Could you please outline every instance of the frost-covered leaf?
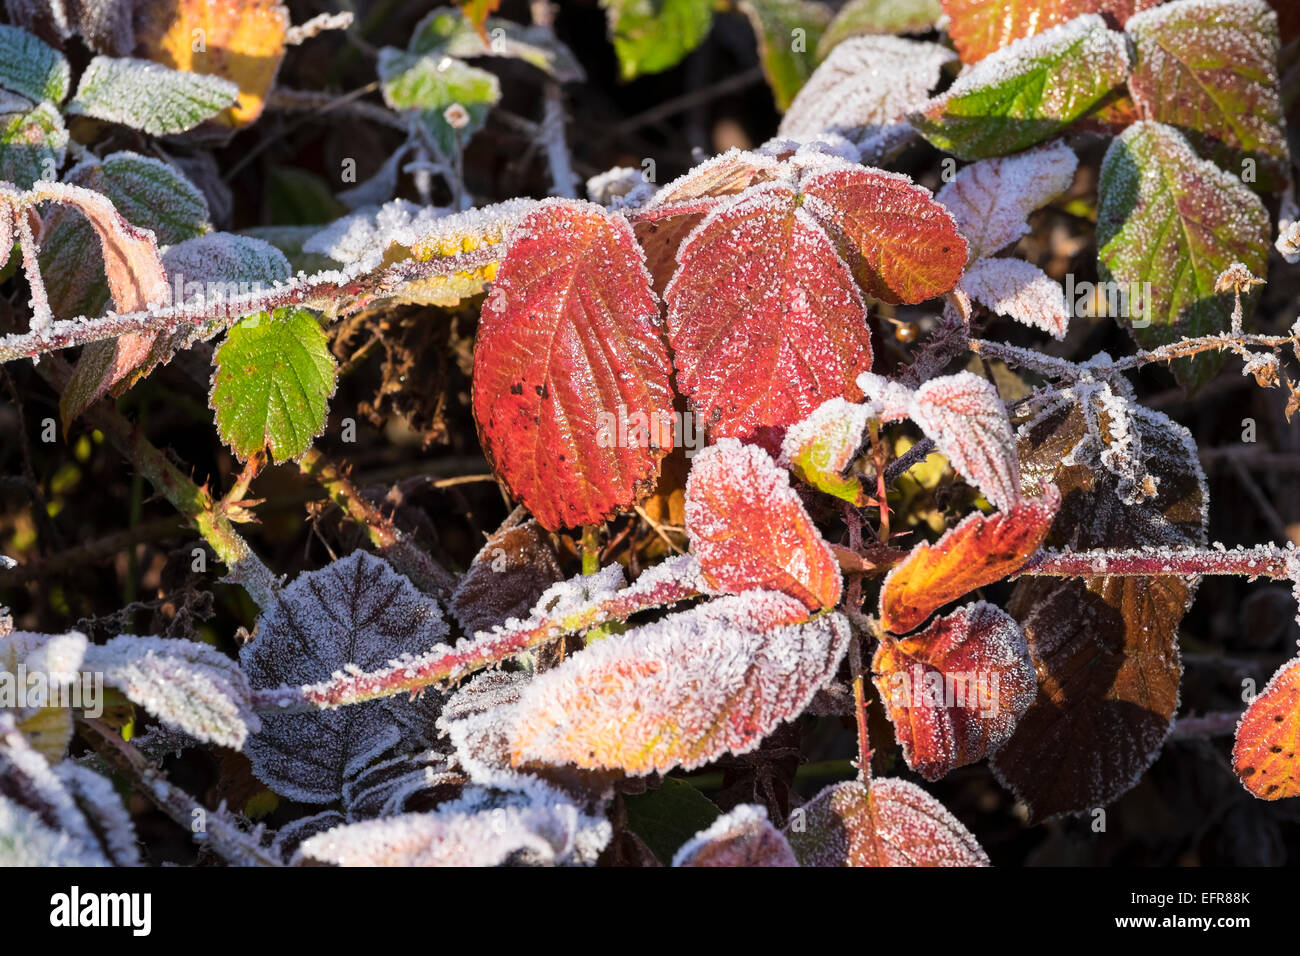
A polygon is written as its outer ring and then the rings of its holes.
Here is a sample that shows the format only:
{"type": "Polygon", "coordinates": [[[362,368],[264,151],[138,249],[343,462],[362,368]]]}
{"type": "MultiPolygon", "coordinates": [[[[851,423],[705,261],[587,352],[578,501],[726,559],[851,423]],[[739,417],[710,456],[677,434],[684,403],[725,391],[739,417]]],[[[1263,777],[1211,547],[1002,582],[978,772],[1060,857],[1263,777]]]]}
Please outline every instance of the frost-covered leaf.
{"type": "Polygon", "coordinates": [[[717,820],[708,828],[698,833],[681,847],[672,859],[674,867],[795,867],[799,865],[785,836],[770,823],[766,809],[756,804],[741,804],[717,820]]]}
{"type": "Polygon", "coordinates": [[[642,75],[661,72],[676,65],[707,36],[712,24],[714,0],[600,0],[608,18],[608,31],[619,62],[621,79],[630,80],[642,75]]]}
{"type": "MultiPolygon", "coordinates": [[[[1096,576],[1078,579],[1031,578],[1017,582],[1007,609],[1021,624],[1038,672],[1040,692],[1011,739],[992,760],[995,772],[1028,806],[1033,820],[1104,805],[1129,789],[1159,753],[1177,706],[1179,678],[1178,627],[1195,585],[1180,577],[1107,577],[1103,561],[1096,576]]],[[[1204,544],[1205,481],[1190,434],[1163,415],[1144,408],[1101,386],[1083,392],[1081,405],[1069,396],[1022,427],[1018,436],[1025,490],[1044,480],[1056,482],[1064,499],[1045,545],[1060,548],[1181,548],[1204,544]]]]}
{"type": "Polygon", "coordinates": [[[760,62],[779,111],[786,110],[815,68],[815,55],[820,39],[830,20],[829,10],[821,4],[802,0],[740,0],[739,8],[750,20],[757,39],[760,62]]]}
{"type": "Polygon", "coordinates": [[[85,668],[103,674],[104,682],[117,688],[167,726],[186,733],[195,739],[240,750],[249,735],[257,732],[261,725],[251,706],[248,680],[235,662],[209,646],[188,640],[121,635],[102,645],[92,645],[86,650],[85,668]]]}
{"type": "MultiPolygon", "coordinates": [[[[677,254],[682,243],[710,210],[697,208],[701,199],[717,199],[738,194],[756,183],[770,180],[779,174],[779,164],[774,158],[758,153],[734,148],[697,166],[687,173],[663,187],[646,206],[643,217],[638,217],[634,223],[636,236],[644,251],[657,295],[662,295],[678,266],[677,254]]],[[[710,209],[718,203],[709,203],[710,209]]]]}
{"type": "Polygon", "coordinates": [[[490,630],[512,618],[524,619],[546,589],[564,577],[553,549],[543,529],[534,519],[499,531],[490,537],[475,557],[450,600],[450,609],[467,635],[490,630]]]}
{"type": "Polygon", "coordinates": [[[561,83],[576,82],[585,79],[585,72],[568,47],[556,39],[552,30],[489,16],[477,30],[458,9],[441,6],[428,14],[415,26],[407,51],[414,54],[466,58],[485,56],[501,56],[519,59],[541,70],[561,83]]]}
{"type": "MultiPolygon", "coordinates": [[[[259,621],[257,637],[242,647],[239,659],[254,689],[314,684],[346,669],[377,670],[394,660],[427,652],[439,644],[448,630],[439,607],[381,560],[365,552],[356,552],[318,571],[303,573],[281,592],[276,603],[259,621]]],[[[244,745],[258,777],[282,795],[306,803],[327,803],[339,798],[346,779],[401,740],[412,736],[403,727],[431,736],[436,699],[431,692],[418,701],[395,698],[367,701],[340,709],[294,714],[263,714],[261,731],[244,745]]]]}
{"type": "Polygon", "coordinates": [[[1050,527],[1060,504],[1060,494],[1050,484],[1038,497],[1021,498],[1008,509],[988,516],[974,512],[946,532],[935,545],[921,542],[887,575],[880,599],[881,621],[888,630],[901,634],[915,629],[935,610],[973,590],[1014,574],[1039,547],[1050,527]]]}
{"type": "Polygon", "coordinates": [[[1276,17],[1263,0],[1177,0],[1133,16],[1126,29],[1134,44],[1135,60],[1128,86],[1142,118],[1172,125],[1185,135],[1199,153],[1240,177],[1248,158],[1261,166],[1252,180],[1268,191],[1283,186],[1289,163],[1279,92],[1278,63],[1279,45],[1276,17]]]}
{"type": "Polygon", "coordinates": [[[512,233],[508,253],[482,311],[475,350],[473,406],[484,451],[497,474],[548,530],[599,522],[632,505],[651,490],[660,459],[673,447],[673,415],[669,360],[662,336],[658,304],[630,225],[591,203],[557,200],[540,204],[512,233]]]}
{"type": "Polygon", "coordinates": [[[800,181],[806,207],[841,240],[855,278],[867,293],[888,303],[917,303],[946,293],[955,285],[967,260],[967,248],[950,213],[925,189],[903,175],[870,168],[848,168],[813,173],[800,181]]]}
{"type": "Polygon", "coordinates": [[[835,14],[818,43],[817,53],[819,60],[825,60],[834,48],[851,37],[876,34],[925,33],[932,28],[942,13],[941,0],[850,0],[835,14]]]}
{"type": "Polygon", "coordinates": [[[489,111],[501,98],[500,83],[494,74],[445,55],[413,55],[391,48],[381,50],[378,69],[385,101],[392,109],[413,112],[428,128],[439,148],[447,156],[453,155],[484,125],[489,111]]]}
{"type": "Polygon", "coordinates": [[[238,102],[221,113],[217,122],[240,129],[254,122],[260,115],[284,54],[284,39],[291,20],[287,7],[275,0],[222,0],[221,4],[204,0],[150,0],[145,4],[136,4],[136,54],[174,69],[223,78],[238,85],[238,102]],[[202,36],[204,43],[194,42],[202,36]]]}
{"type": "Polygon", "coordinates": [[[281,309],[272,314],[260,313],[248,317],[232,328],[216,353],[209,404],[216,413],[216,424],[223,440],[242,461],[266,448],[277,462],[298,459],[325,426],[328,400],[334,391],[336,366],[325,333],[314,315],[304,309],[281,309]]]}
{"type": "MultiPolygon", "coordinates": [[[[138,228],[151,230],[161,248],[203,235],[209,228],[209,208],[202,194],[176,168],[151,157],[125,151],[110,154],[102,160],[89,159],[70,169],[64,181],[103,193],[125,219],[138,228]]],[[[43,217],[39,259],[42,274],[60,279],[47,284],[50,306],[55,318],[101,315],[111,300],[102,256],[96,246],[92,224],[72,206],[52,205],[43,217]]]]}
{"type": "Polygon", "coordinates": [[[1121,27],[1134,12],[1159,4],[1164,0],[943,0],[943,8],[949,19],[948,31],[965,63],[973,63],[1019,39],[1036,34],[1085,14],[1103,14],[1121,27]]]}
{"type": "Polygon", "coordinates": [[[788,475],[763,449],[731,439],[723,439],[694,456],[686,488],[686,527],[703,577],[714,590],[731,593],[760,589],[779,591],[794,598],[812,612],[837,605],[842,587],[838,564],[788,481],[788,475]]]}
{"type": "Polygon", "coordinates": [[[936,199],[950,211],[968,245],[970,262],[992,255],[1029,232],[1028,215],[1067,190],[1072,183],[1078,163],[1075,153],[1061,142],[1011,156],[982,160],[964,167],[937,194],[936,199]]]}
{"type": "Polygon", "coordinates": [[[801,602],[774,592],[748,592],[721,598],[590,646],[529,683],[508,719],[513,764],[572,765],[589,769],[619,769],[632,776],[700,766],[726,753],[746,753],[780,724],[801,714],[819,688],[834,674],[848,644],[849,628],[845,618],[833,612],[800,624],[786,624],[807,614],[801,602]]]}
{"type": "Polygon", "coordinates": [[[1050,138],[1103,101],[1105,97],[1125,81],[1129,64],[1124,35],[1108,30],[1100,16],[1086,15],[1037,35],[1014,42],[965,71],[950,88],[911,116],[911,123],[934,145],[967,160],[1012,153],[1050,138]]]}
{"type": "Polygon", "coordinates": [[[778,135],[785,137],[812,137],[829,132],[860,140],[882,135],[895,125],[910,130],[903,117],[925,100],[939,79],[943,66],[956,58],[950,51],[938,45],[888,36],[850,39],[836,47],[797,94],[781,122],[778,135]]]}
{"type": "Polygon", "coordinates": [[[867,497],[860,479],[849,471],[863,444],[872,409],[867,405],[849,403],[842,399],[833,399],[820,406],[808,417],[788,429],[782,444],[782,461],[787,463],[798,477],[824,493],[836,496],[858,507],[865,506],[867,497]]]}
{"type": "Polygon", "coordinates": [[[0,88],[19,94],[37,104],[46,101],[56,104],[61,103],[68,93],[70,81],[70,68],[66,59],[56,50],[26,30],[7,25],[0,25],[0,88]]]}
{"type": "Polygon", "coordinates": [[[591,864],[612,835],[608,822],[589,814],[561,796],[538,786],[533,794],[490,797],[480,790],[441,806],[434,812],[399,816],[343,826],[311,837],[303,842],[299,853],[306,857],[343,866],[493,866],[507,863],[533,865],[591,864]]]}
{"type": "Polygon", "coordinates": [[[1300,658],[1287,663],[1278,671],[1246,710],[1237,728],[1233,752],[1233,767],[1245,788],[1257,797],[1267,800],[1277,800],[1300,795],[1300,761],[1296,758],[1300,745],[1300,658]]]}
{"type": "MultiPolygon", "coordinates": [[[[1234,262],[1241,262],[1255,275],[1265,275],[1271,235],[1269,216],[1259,198],[1240,178],[1197,156],[1185,138],[1170,126],[1143,121],[1130,127],[1108,148],[1100,173],[1097,237],[1100,278],[1129,291],[1130,315],[1120,317],[1140,346],[1150,348],[1186,337],[1224,332],[1231,327],[1232,296],[1215,294],[1216,277],[1234,262]]],[[[1174,374],[1184,385],[1197,386],[1209,380],[1222,365],[1224,354],[1209,352],[1173,363],[1174,374]]],[[[1247,316],[1253,309],[1257,295],[1249,293],[1241,297],[1247,316]]]]}
{"type": "Polygon", "coordinates": [[[922,632],[901,639],[884,634],[872,661],[873,678],[909,767],[933,782],[955,768],[977,762],[995,751],[1010,738],[1021,715],[1034,701],[1038,684],[1025,639],[1015,621],[998,607],[979,601],[937,620],[922,632]]]}
{"type": "Polygon", "coordinates": [[[10,112],[0,112],[0,179],[25,189],[39,180],[52,178],[64,161],[68,135],[57,106],[47,101],[30,108],[23,108],[10,112]]]}
{"type": "Polygon", "coordinates": [[[967,371],[926,381],[913,395],[910,415],[960,474],[978,487],[990,503],[1002,510],[1011,509],[1019,497],[1020,474],[1013,431],[1003,403],[995,386],[987,380],[967,371]]]}
{"type": "Polygon", "coordinates": [[[668,306],[668,337],[673,348],[678,390],[687,397],[712,437],[749,436],[762,426],[788,425],[801,419],[827,399],[859,397],[853,376],[871,365],[872,355],[865,305],[846,266],[827,235],[787,185],[775,183],[758,185],[710,214],[689,236],[677,254],[682,266],[664,293],[668,306]]]}
{"type": "Polygon", "coordinates": [[[866,785],[855,781],[835,784],[823,790],[794,813],[784,832],[801,866],[841,866],[864,867],[899,866],[988,866],[988,858],[973,835],[942,805],[914,784],[898,779],[880,779],[866,785]]]}
{"type": "Polygon", "coordinates": [[[969,267],[958,286],[972,299],[999,315],[1008,316],[1028,326],[1046,331],[1058,340],[1063,340],[1068,328],[1069,312],[1062,287],[1035,266],[1020,259],[997,258],[979,260],[969,267]]]}
{"type": "Polygon", "coordinates": [[[87,866],[134,865],[138,859],[130,819],[110,781],[71,763],[52,769],[41,754],[31,748],[8,714],[0,711],[0,866],[87,866]]]}
{"type": "Polygon", "coordinates": [[[164,135],[184,132],[215,116],[236,101],[238,89],[234,84],[217,77],[173,70],[148,60],[100,57],[94,58],[81,76],[76,94],[66,107],[68,113],[84,115],[142,130],[153,135],[164,135]]]}

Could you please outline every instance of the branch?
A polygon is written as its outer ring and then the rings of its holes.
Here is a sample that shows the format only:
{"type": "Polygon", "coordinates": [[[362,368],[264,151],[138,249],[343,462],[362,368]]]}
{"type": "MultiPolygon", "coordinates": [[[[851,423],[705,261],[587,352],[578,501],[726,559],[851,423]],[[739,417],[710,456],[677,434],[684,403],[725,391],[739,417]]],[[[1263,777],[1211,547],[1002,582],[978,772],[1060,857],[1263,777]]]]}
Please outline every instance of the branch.
{"type": "Polygon", "coordinates": [[[1017,575],[1084,577],[1100,575],[1155,576],[1172,575],[1234,575],[1252,578],[1266,577],[1278,580],[1293,580],[1300,575],[1300,552],[1291,547],[1284,548],[1273,545],[1261,545],[1250,548],[1222,549],[1108,550],[1072,551],[1039,551],[1018,571],[1017,575]]]}

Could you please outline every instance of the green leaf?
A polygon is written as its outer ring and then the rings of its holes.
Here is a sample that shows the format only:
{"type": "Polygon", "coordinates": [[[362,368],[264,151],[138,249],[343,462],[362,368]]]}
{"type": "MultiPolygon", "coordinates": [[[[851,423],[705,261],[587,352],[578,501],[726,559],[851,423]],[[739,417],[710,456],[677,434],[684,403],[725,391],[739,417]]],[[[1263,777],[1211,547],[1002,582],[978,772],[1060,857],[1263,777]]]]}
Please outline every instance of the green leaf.
{"type": "Polygon", "coordinates": [[[820,62],[841,42],[852,37],[877,34],[888,35],[926,32],[932,28],[943,12],[940,0],[849,0],[832,19],[817,45],[817,58],[820,62]]]}
{"type": "MultiPolygon", "coordinates": [[[[153,231],[159,246],[167,246],[202,235],[209,229],[209,209],[201,192],[175,168],[159,160],[126,151],[108,155],[103,161],[89,160],[72,168],[64,180],[105,194],[123,217],[136,226],[153,231]]],[[[45,215],[39,259],[42,275],[60,277],[58,282],[47,283],[50,305],[55,316],[61,318],[101,314],[110,299],[102,255],[94,231],[83,215],[71,207],[55,206],[45,215]]]]}
{"type": "Polygon", "coordinates": [[[0,180],[11,182],[22,189],[30,188],[38,179],[52,179],[63,162],[68,135],[57,108],[51,102],[42,102],[29,110],[0,114],[0,180]]]}
{"type": "Polygon", "coordinates": [[[530,64],[562,83],[583,81],[585,72],[569,48],[558,40],[551,30],[494,17],[488,17],[484,25],[490,39],[486,44],[471,22],[458,9],[443,7],[432,11],[415,27],[407,52],[418,55],[449,56],[464,59],[485,56],[499,56],[518,59],[530,64]]]}
{"type": "Polygon", "coordinates": [[[711,28],[713,16],[713,0],[600,0],[607,14],[609,33],[619,62],[621,78],[626,81],[642,75],[661,72],[676,65],[705,39],[711,28]]]}
{"type": "Polygon", "coordinates": [[[59,104],[66,97],[70,83],[70,68],[66,59],[56,50],[29,32],[12,26],[0,25],[0,87],[21,95],[36,103],[46,100],[59,104]]]}
{"type": "Polygon", "coordinates": [[[1135,45],[1136,58],[1129,86],[1142,117],[1177,127],[1201,154],[1267,192],[1284,186],[1289,152],[1283,131],[1278,69],[1279,42],[1276,16],[1262,0],[1198,0],[1167,4],[1134,16],[1126,28],[1135,45]]]}
{"type": "Polygon", "coordinates": [[[236,102],[240,90],[234,83],[216,76],[173,70],[147,60],[97,56],[90,63],[81,77],[75,97],[68,105],[66,111],[132,127],[153,135],[164,135],[184,132],[213,117],[236,102]]]}
{"type": "MultiPolygon", "coordinates": [[[[1130,127],[1108,148],[1100,173],[1100,201],[1097,230],[1100,278],[1123,289],[1144,289],[1142,315],[1121,318],[1139,345],[1148,349],[1188,336],[1200,336],[1228,330],[1233,303],[1231,295],[1214,293],[1217,276],[1235,261],[1243,263],[1257,276],[1265,275],[1271,221],[1260,199],[1237,177],[1198,157],[1180,132],[1158,123],[1140,122],[1130,127]]],[[[1205,353],[1174,363],[1173,370],[1180,383],[1195,387],[1211,379],[1224,360],[1219,353],[1205,353]]],[[[1255,298],[1246,294],[1242,301],[1249,314],[1255,298]]]]}
{"type": "Polygon", "coordinates": [[[303,251],[303,246],[311,238],[321,232],[320,226],[269,226],[251,227],[241,231],[241,235],[247,236],[265,241],[278,249],[288,261],[291,273],[304,272],[309,275],[321,271],[338,269],[339,262],[324,254],[303,251]]]}
{"type": "Polygon", "coordinates": [[[671,777],[666,777],[660,789],[625,797],[627,828],[641,838],[661,862],[666,863],[671,860],[678,849],[698,832],[708,828],[721,814],[717,806],[692,785],[671,777]]]}
{"type": "Polygon", "coordinates": [[[1086,15],[1042,33],[1017,41],[985,58],[959,77],[947,92],[924,105],[919,112],[909,117],[911,124],[934,145],[964,159],[979,159],[1013,153],[1048,139],[1099,104],[1124,82],[1129,63],[1124,36],[1107,29],[1104,20],[1096,15],[1086,15]]]}
{"type": "Polygon", "coordinates": [[[750,19],[758,41],[760,61],[778,109],[785,111],[816,67],[815,51],[830,19],[829,10],[824,6],[804,0],[742,0],[739,7],[750,19]]]}
{"type": "Polygon", "coordinates": [[[451,155],[484,125],[489,110],[501,99],[500,83],[494,74],[468,65],[452,57],[412,55],[392,48],[384,48],[380,53],[378,69],[385,101],[392,109],[417,111],[445,155],[451,155]]]}
{"type": "Polygon", "coordinates": [[[247,317],[231,329],[216,355],[210,403],[216,414],[217,430],[241,461],[266,448],[276,462],[299,458],[325,426],[328,399],[334,390],[336,365],[328,347],[326,335],[312,313],[299,309],[280,309],[272,316],[264,312],[247,317]]]}

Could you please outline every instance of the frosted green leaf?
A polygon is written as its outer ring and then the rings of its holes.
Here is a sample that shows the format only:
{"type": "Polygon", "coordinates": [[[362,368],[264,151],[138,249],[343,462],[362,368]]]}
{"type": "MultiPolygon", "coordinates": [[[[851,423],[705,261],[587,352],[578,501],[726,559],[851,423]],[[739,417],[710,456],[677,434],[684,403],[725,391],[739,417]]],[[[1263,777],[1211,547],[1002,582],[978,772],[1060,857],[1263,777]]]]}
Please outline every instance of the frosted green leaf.
{"type": "Polygon", "coordinates": [[[1102,17],[1085,15],[1042,33],[1016,41],[968,68],[945,93],[931,100],[909,118],[913,126],[934,145],[964,159],[978,159],[1013,153],[1048,139],[1088,112],[1124,82],[1129,65],[1124,35],[1108,30],[1102,17]]]}
{"type": "Polygon", "coordinates": [[[0,180],[11,182],[24,190],[40,179],[52,179],[63,162],[68,135],[57,109],[51,102],[42,102],[32,109],[0,114],[0,180]]]}
{"type": "MultiPolygon", "coordinates": [[[[1100,278],[1129,293],[1127,315],[1119,316],[1140,346],[1149,349],[1181,338],[1223,332],[1231,327],[1232,296],[1214,293],[1216,277],[1234,262],[1244,263],[1254,275],[1266,274],[1271,222],[1261,201],[1239,178],[1198,157],[1184,137],[1170,126],[1143,121],[1128,128],[1108,149],[1100,171],[1100,204],[1097,229],[1100,278]]],[[[1211,378],[1224,360],[1217,352],[1177,361],[1172,367],[1180,383],[1196,387],[1211,378]]],[[[1247,313],[1254,307],[1254,295],[1242,296],[1247,313]]]]}
{"type": "Polygon", "coordinates": [[[821,38],[817,48],[818,60],[824,59],[836,45],[851,37],[877,34],[924,33],[932,28],[943,12],[940,0],[849,0],[833,18],[821,38]]]}
{"type": "Polygon", "coordinates": [[[299,309],[282,309],[273,316],[263,313],[248,316],[232,329],[216,354],[210,405],[216,413],[216,423],[222,438],[242,461],[266,447],[277,462],[300,458],[324,427],[328,400],[335,385],[335,362],[328,349],[327,337],[312,313],[299,309]]]}
{"type": "Polygon", "coordinates": [[[829,10],[820,4],[799,0],[742,0],[739,7],[749,18],[756,34],[761,64],[779,110],[784,111],[789,107],[795,96],[812,74],[816,65],[815,52],[830,19],[829,10]]]}
{"type": "Polygon", "coordinates": [[[377,68],[385,101],[392,109],[416,111],[445,155],[450,155],[482,127],[491,108],[501,97],[500,84],[495,75],[449,56],[424,56],[408,54],[392,48],[384,48],[380,54],[377,68]]]}
{"type": "Polygon", "coordinates": [[[720,815],[719,808],[695,787],[673,777],[664,777],[660,788],[624,797],[628,829],[642,839],[660,862],[671,861],[678,849],[698,832],[707,829],[720,815]]]}
{"type": "Polygon", "coordinates": [[[585,80],[585,72],[569,48],[557,39],[551,30],[495,17],[488,17],[483,26],[490,39],[486,45],[470,21],[460,10],[450,7],[441,7],[432,11],[416,26],[408,46],[408,52],[419,55],[448,56],[465,59],[483,56],[500,56],[522,60],[563,83],[585,80]]]}
{"type": "Polygon", "coordinates": [[[67,60],[57,51],[29,32],[12,26],[0,25],[0,88],[17,93],[36,103],[47,100],[57,104],[67,96],[70,82],[70,69],[67,60]]]}
{"type": "Polygon", "coordinates": [[[97,56],[90,63],[81,77],[75,97],[67,106],[67,113],[80,114],[142,130],[152,136],[179,133],[191,129],[235,103],[240,89],[233,83],[216,76],[173,70],[147,60],[97,56]]]}
{"type": "Polygon", "coordinates": [[[619,62],[621,79],[630,80],[642,75],[661,72],[676,65],[705,39],[711,28],[713,16],[713,0],[601,0],[601,5],[606,11],[610,36],[619,62]]]}
{"type": "MultiPolygon", "coordinates": [[[[209,229],[207,204],[201,192],[176,168],[156,159],[125,151],[111,154],[101,162],[93,159],[73,167],[64,181],[106,194],[120,214],[135,226],[151,230],[160,246],[168,246],[203,234],[209,229]]],[[[82,214],[71,207],[56,204],[45,214],[39,261],[43,276],[59,276],[61,281],[48,283],[50,307],[57,318],[102,314],[110,299],[103,259],[93,228],[82,214]]]]}
{"type": "Polygon", "coordinates": [[[314,225],[305,226],[266,226],[252,227],[242,230],[241,234],[262,240],[276,247],[288,261],[292,275],[300,271],[309,275],[318,272],[338,268],[338,262],[327,255],[304,251],[305,242],[321,232],[321,227],[314,225]]]}
{"type": "Polygon", "coordinates": [[[1141,116],[1179,128],[1201,155],[1240,175],[1246,167],[1242,161],[1250,159],[1260,166],[1255,176],[1244,179],[1268,190],[1282,187],[1286,175],[1288,150],[1283,129],[1277,65],[1279,44],[1276,16],[1262,0],[1182,0],[1139,13],[1130,20],[1126,30],[1134,42],[1135,62],[1129,86],[1141,116]]]}

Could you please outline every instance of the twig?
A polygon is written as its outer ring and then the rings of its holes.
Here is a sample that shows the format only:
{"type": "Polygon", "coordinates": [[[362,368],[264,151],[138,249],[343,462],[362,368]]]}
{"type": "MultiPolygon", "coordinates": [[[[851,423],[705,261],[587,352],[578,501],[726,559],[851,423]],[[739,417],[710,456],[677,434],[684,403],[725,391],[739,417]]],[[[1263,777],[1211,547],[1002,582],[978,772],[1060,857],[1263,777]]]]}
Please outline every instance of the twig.
{"type": "Polygon", "coordinates": [[[912,446],[888,466],[885,471],[884,476],[886,483],[892,483],[912,467],[926,458],[934,451],[935,445],[932,439],[925,438],[912,446]]]}
{"type": "Polygon", "coordinates": [[[1223,549],[1187,549],[1143,550],[1039,551],[1018,571],[1018,575],[1073,577],[1089,577],[1099,575],[1158,576],[1171,575],[1232,575],[1252,578],[1263,577],[1279,580],[1292,580],[1300,568],[1300,550],[1269,545],[1262,545],[1249,548],[1223,549]]]}
{"type": "Polygon", "coordinates": [[[1241,716],[1241,712],[1231,711],[1205,713],[1200,716],[1189,715],[1178,718],[1170,732],[1168,740],[1193,740],[1234,735],[1241,716]]]}

